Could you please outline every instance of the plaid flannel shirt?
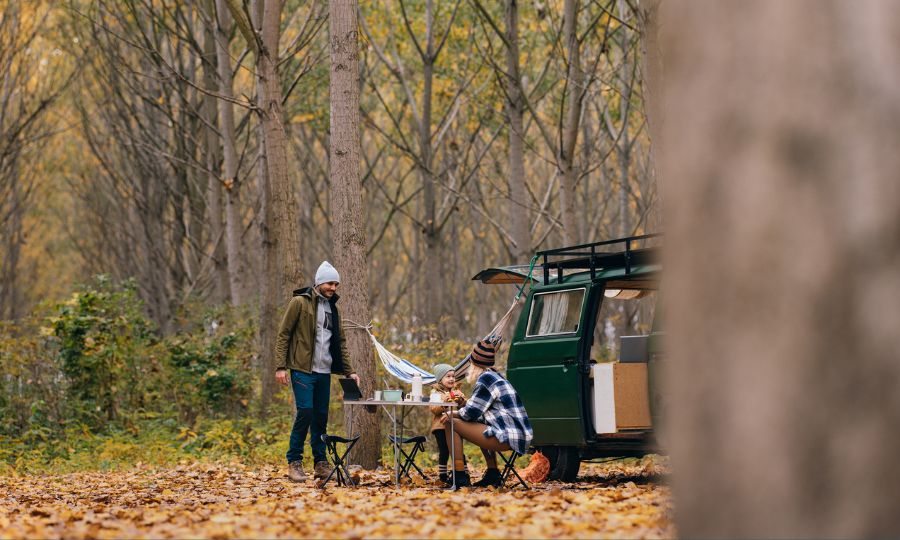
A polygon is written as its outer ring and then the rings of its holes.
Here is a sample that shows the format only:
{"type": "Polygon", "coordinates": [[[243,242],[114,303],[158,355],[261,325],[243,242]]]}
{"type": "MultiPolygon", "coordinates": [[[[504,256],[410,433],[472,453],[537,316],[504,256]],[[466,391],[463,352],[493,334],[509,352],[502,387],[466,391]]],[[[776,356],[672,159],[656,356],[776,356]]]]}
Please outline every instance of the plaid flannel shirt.
{"type": "Polygon", "coordinates": [[[495,437],[501,442],[509,444],[511,448],[520,454],[525,454],[533,437],[533,431],[521,400],[510,383],[495,371],[487,369],[477,380],[472,395],[464,407],[458,410],[460,418],[467,421],[478,421],[488,425],[483,434],[487,437],[495,437]]]}

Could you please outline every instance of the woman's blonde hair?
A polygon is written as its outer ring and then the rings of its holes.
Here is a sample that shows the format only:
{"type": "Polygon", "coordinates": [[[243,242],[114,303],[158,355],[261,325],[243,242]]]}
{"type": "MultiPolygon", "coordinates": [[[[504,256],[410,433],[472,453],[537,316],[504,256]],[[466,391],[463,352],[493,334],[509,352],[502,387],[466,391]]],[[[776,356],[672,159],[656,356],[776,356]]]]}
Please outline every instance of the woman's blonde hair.
{"type": "Polygon", "coordinates": [[[472,364],[471,364],[467,373],[466,378],[466,383],[473,384],[477,379],[485,370],[485,368],[472,364]]]}

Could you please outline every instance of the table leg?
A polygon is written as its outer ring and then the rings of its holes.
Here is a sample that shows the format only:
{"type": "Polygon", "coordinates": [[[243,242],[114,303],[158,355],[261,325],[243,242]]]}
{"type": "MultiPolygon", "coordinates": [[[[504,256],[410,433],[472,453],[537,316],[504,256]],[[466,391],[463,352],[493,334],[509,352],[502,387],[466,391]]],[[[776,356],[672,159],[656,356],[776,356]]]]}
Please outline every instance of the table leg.
{"type": "MultiPolygon", "coordinates": [[[[348,418],[347,426],[348,430],[347,437],[352,439],[353,435],[353,406],[345,406],[345,410],[347,414],[347,420],[348,418]]],[[[350,453],[347,454],[348,461],[350,461],[350,453]]]]}
{"type": "Polygon", "coordinates": [[[452,416],[452,406],[447,406],[448,414],[450,417],[449,425],[450,423],[450,438],[449,442],[451,454],[451,460],[452,482],[452,486],[453,490],[457,490],[455,471],[455,434],[453,421],[452,416]]]}
{"type": "Polygon", "coordinates": [[[396,404],[393,407],[393,420],[394,442],[394,455],[395,483],[395,487],[399,487],[399,443],[397,425],[397,413],[396,404]]]}
{"type": "MultiPolygon", "coordinates": [[[[401,406],[399,417],[400,418],[399,425],[399,438],[396,437],[396,431],[395,434],[395,438],[398,442],[398,449],[400,446],[400,442],[403,440],[405,423],[405,418],[410,408],[401,406]]],[[[396,485],[400,485],[401,478],[401,474],[399,464],[399,458],[396,464],[395,472],[396,476],[396,485]]]]}

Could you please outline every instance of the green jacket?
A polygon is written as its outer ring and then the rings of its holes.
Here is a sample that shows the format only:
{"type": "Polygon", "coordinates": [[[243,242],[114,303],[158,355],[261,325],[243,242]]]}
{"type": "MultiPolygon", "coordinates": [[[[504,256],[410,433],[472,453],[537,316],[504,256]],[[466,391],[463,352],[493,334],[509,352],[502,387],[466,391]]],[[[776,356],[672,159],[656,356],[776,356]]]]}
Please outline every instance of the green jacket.
{"type": "MultiPolygon", "coordinates": [[[[276,340],[275,357],[276,369],[290,369],[310,373],[312,369],[317,320],[317,302],[325,300],[308,287],[295,290],[282,319],[276,340]]],[[[336,293],[330,300],[334,325],[330,342],[330,349],[332,360],[331,373],[350,375],[354,372],[347,349],[339,315],[335,304],[339,298],[336,293]]]]}

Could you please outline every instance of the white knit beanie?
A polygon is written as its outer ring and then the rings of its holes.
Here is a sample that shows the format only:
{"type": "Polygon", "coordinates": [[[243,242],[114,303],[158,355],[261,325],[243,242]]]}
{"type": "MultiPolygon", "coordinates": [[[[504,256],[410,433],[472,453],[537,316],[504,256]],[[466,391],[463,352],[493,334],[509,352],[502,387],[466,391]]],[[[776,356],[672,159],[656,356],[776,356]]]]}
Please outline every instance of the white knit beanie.
{"type": "Polygon", "coordinates": [[[340,282],[340,277],[337,271],[328,261],[324,261],[318,268],[315,277],[315,286],[317,286],[329,282],[340,282]]]}

